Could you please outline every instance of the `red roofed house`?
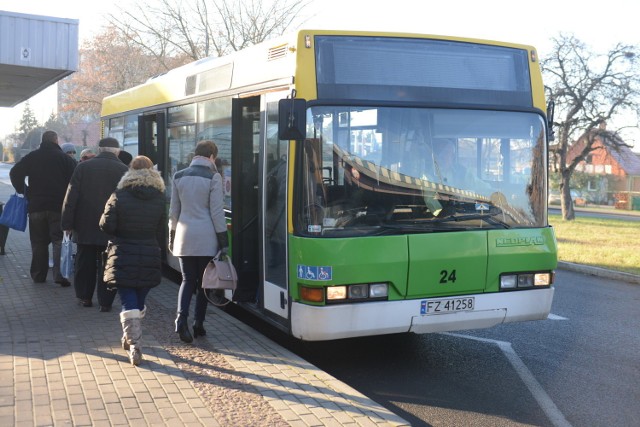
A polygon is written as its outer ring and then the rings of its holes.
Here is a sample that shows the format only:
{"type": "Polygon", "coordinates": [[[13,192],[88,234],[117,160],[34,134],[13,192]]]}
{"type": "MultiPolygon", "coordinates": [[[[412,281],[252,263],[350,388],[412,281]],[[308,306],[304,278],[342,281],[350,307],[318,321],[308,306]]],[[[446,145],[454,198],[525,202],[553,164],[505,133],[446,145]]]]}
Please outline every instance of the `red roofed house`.
{"type": "MultiPolygon", "coordinates": [[[[621,146],[617,149],[606,146],[598,138],[593,146],[598,148],[590,153],[585,161],[578,164],[576,171],[583,172],[590,176],[586,193],[587,198],[596,203],[615,203],[616,208],[640,210],[640,154],[633,152],[628,146],[621,146]]],[[[568,155],[569,162],[582,148],[582,143],[579,142],[570,148],[568,155]]]]}

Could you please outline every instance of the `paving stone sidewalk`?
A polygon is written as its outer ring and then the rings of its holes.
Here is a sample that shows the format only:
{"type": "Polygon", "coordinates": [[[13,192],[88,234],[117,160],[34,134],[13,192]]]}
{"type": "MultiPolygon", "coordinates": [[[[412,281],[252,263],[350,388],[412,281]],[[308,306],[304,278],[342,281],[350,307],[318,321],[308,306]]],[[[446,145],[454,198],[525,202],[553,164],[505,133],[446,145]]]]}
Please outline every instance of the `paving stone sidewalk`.
{"type": "MultiPolygon", "coordinates": [[[[29,277],[30,251],[28,234],[10,230],[5,255],[0,257],[0,426],[114,426],[118,425],[293,426],[405,426],[410,424],[380,405],[268,339],[219,309],[210,307],[205,325],[208,336],[189,345],[181,343],[172,329],[178,285],[166,279],[148,297],[149,313],[143,324],[144,360],[139,367],[132,366],[120,346],[119,304],[109,313],[100,313],[96,306],[87,309],[76,304],[73,287],[61,288],[49,277],[47,283],[34,284],[29,277]]],[[[12,188],[0,182],[0,200],[7,200],[12,188]]]]}

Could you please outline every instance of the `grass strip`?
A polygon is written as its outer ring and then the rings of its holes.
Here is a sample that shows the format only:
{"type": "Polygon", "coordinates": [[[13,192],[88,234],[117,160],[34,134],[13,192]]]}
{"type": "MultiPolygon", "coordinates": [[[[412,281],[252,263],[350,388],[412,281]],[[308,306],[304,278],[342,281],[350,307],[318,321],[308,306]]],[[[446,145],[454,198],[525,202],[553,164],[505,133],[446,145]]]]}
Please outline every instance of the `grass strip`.
{"type": "Polygon", "coordinates": [[[560,261],[576,263],[640,275],[640,222],[610,219],[579,217],[572,221],[563,221],[560,215],[549,214],[549,222],[554,228],[558,244],[558,257],[560,261]]]}

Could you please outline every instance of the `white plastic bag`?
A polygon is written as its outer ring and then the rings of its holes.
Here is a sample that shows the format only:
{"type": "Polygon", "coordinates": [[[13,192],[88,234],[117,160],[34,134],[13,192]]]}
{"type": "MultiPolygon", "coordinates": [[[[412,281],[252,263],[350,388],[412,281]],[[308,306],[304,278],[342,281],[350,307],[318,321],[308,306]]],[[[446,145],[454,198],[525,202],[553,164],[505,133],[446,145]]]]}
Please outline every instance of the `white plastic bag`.
{"type": "Polygon", "coordinates": [[[70,237],[66,232],[64,235],[61,246],[60,272],[63,277],[69,280],[73,277],[74,271],[74,264],[73,243],[70,237]]]}

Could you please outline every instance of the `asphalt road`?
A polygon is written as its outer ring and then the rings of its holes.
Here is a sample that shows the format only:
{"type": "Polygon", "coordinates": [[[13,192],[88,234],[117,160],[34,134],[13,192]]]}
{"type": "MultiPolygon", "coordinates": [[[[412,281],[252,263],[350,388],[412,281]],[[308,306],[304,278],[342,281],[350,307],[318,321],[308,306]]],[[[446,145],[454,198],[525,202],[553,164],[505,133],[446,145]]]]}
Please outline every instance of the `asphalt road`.
{"type": "MultiPolygon", "coordinates": [[[[640,212],[638,211],[612,210],[605,209],[575,208],[575,212],[576,216],[593,217],[608,219],[619,219],[631,221],[640,221],[640,212]]],[[[561,208],[549,207],[547,211],[551,214],[561,215],[561,208]]]]}
{"type": "Polygon", "coordinates": [[[303,343],[284,338],[278,332],[266,331],[268,335],[322,369],[398,414],[416,426],[604,426],[640,426],[640,286],[566,271],[558,271],[552,314],[548,320],[504,325],[491,329],[443,334],[417,335],[412,334],[351,339],[322,343],[303,343]]]}
{"type": "Polygon", "coordinates": [[[0,183],[3,183],[8,185],[11,186],[10,180],[9,177],[9,172],[13,164],[9,164],[0,162],[0,183]]]}

